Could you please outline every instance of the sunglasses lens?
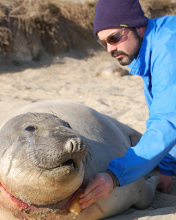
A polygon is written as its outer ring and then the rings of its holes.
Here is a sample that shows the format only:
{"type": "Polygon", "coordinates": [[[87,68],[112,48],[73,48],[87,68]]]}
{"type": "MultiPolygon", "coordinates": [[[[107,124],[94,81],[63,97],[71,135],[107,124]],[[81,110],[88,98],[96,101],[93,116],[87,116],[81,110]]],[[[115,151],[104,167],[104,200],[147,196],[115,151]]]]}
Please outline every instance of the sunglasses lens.
{"type": "Polygon", "coordinates": [[[123,36],[123,32],[125,28],[121,29],[121,30],[117,32],[112,34],[113,35],[108,36],[106,40],[102,41],[104,40],[100,40],[98,39],[97,41],[100,45],[106,48],[107,47],[107,43],[111,44],[109,45],[114,45],[118,44],[121,40],[123,36]]]}
{"type": "Polygon", "coordinates": [[[106,48],[107,46],[106,42],[105,41],[97,40],[98,43],[102,46],[106,48]]]}
{"type": "Polygon", "coordinates": [[[108,43],[113,45],[118,43],[122,38],[122,35],[121,37],[118,33],[117,35],[112,35],[107,38],[107,41],[108,43]]]}

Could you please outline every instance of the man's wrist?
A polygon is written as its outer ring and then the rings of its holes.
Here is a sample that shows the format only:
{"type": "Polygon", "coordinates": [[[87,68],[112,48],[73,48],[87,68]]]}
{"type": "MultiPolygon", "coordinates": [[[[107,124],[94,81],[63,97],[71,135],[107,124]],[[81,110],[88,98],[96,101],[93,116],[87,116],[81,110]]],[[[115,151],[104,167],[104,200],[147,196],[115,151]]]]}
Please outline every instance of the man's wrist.
{"type": "Polygon", "coordinates": [[[104,172],[107,173],[111,176],[111,177],[113,181],[114,189],[115,187],[120,185],[120,183],[116,176],[111,170],[108,169],[104,172]]]}
{"type": "Polygon", "coordinates": [[[159,172],[164,175],[170,176],[174,176],[174,172],[171,170],[167,170],[160,168],[159,167],[159,172]]]}

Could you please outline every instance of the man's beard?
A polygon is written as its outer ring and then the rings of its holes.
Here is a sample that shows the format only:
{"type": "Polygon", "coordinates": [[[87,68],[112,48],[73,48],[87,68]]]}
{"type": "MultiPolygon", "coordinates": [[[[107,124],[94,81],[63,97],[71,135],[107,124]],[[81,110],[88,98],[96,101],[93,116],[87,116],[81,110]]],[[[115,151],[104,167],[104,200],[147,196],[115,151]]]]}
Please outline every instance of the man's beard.
{"type": "Polygon", "coordinates": [[[134,35],[137,40],[137,45],[132,54],[131,55],[124,53],[126,52],[120,51],[113,51],[111,52],[111,56],[114,57],[120,55],[125,55],[125,59],[126,57],[125,61],[123,57],[117,58],[117,59],[122,66],[125,66],[130,64],[133,60],[137,58],[139,53],[143,38],[140,36],[138,34],[135,28],[131,28],[132,31],[134,35]]]}

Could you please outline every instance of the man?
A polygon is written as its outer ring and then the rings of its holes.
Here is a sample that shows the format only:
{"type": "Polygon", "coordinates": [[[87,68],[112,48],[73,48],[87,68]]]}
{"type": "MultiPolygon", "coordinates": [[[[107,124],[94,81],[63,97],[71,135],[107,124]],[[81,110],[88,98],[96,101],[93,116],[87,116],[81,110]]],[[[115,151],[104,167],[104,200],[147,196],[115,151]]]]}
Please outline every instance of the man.
{"type": "Polygon", "coordinates": [[[139,75],[143,78],[144,84],[144,92],[149,111],[149,118],[146,123],[147,127],[146,131],[143,135],[139,143],[134,147],[129,148],[124,157],[111,160],[106,172],[98,174],[89,180],[87,187],[81,196],[80,203],[82,208],[85,208],[94,202],[107,196],[111,193],[114,187],[120,187],[129,184],[145,175],[158,165],[160,181],[158,189],[167,194],[168,189],[172,182],[172,176],[176,174],[176,139],[176,16],[166,16],[154,19],[148,19],[145,17],[138,0],[99,0],[96,5],[95,9],[94,32],[99,38],[98,42],[102,45],[106,47],[108,52],[119,61],[120,65],[129,65],[131,74],[139,75]]]}

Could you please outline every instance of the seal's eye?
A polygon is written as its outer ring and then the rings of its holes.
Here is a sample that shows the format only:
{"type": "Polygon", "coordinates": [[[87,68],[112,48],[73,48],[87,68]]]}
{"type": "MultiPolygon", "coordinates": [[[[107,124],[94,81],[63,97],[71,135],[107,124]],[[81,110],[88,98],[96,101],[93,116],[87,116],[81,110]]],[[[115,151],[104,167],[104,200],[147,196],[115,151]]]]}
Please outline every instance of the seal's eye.
{"type": "Polygon", "coordinates": [[[27,131],[28,131],[32,132],[36,130],[38,128],[34,126],[29,126],[24,129],[27,131]]]}

